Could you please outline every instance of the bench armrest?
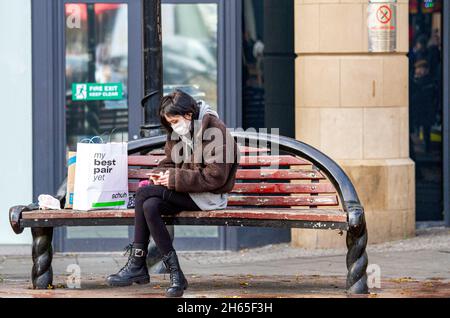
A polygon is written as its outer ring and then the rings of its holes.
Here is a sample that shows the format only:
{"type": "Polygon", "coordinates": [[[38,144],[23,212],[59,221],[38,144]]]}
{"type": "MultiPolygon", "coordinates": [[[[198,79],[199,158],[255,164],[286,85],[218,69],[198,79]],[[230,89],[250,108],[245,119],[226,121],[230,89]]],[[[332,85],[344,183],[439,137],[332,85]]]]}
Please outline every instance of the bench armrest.
{"type": "MultiPolygon", "coordinates": [[[[22,212],[38,210],[39,208],[38,203],[32,203],[26,206],[22,205],[13,206],[9,210],[9,221],[11,226],[13,230],[16,234],[21,234],[23,231],[23,227],[19,224],[22,217],[22,212]]],[[[61,208],[64,208],[66,196],[67,183],[67,179],[66,177],[59,187],[55,196],[60,202],[61,208]]]]}
{"type": "Polygon", "coordinates": [[[20,225],[20,221],[22,216],[22,212],[27,211],[37,210],[39,207],[34,204],[31,204],[27,206],[22,205],[14,206],[9,209],[9,218],[10,224],[13,230],[16,234],[20,234],[23,232],[23,228],[20,225]]]}

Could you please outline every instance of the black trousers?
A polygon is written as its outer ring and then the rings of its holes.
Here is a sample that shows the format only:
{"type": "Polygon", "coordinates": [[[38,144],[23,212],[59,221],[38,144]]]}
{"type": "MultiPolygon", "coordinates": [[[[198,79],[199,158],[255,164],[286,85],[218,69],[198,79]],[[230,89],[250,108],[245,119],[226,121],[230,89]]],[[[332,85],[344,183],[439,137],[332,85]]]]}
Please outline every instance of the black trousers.
{"type": "Polygon", "coordinates": [[[198,211],[200,209],[191,198],[188,193],[182,193],[167,189],[166,187],[157,185],[151,185],[139,188],[136,193],[135,204],[135,238],[134,243],[148,245],[151,234],[155,243],[163,256],[174,250],[170,236],[165,224],[161,216],[164,215],[174,215],[182,211],[198,211]]]}

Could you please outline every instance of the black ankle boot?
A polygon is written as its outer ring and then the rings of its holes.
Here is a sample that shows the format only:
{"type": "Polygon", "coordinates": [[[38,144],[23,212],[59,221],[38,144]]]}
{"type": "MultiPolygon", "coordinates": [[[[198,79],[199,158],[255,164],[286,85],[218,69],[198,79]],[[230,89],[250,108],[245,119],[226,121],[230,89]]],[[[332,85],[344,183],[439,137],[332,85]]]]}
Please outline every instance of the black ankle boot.
{"type": "Polygon", "coordinates": [[[130,244],[126,249],[126,253],[129,253],[129,257],[127,262],[125,265],[118,273],[108,276],[106,280],[109,286],[128,286],[134,283],[141,284],[147,284],[150,282],[150,278],[148,272],[146,261],[147,251],[147,247],[142,244],[130,244]]]}
{"type": "Polygon", "coordinates": [[[180,297],[183,295],[184,291],[188,287],[188,283],[180,267],[179,263],[178,258],[175,251],[172,251],[162,257],[163,262],[170,273],[170,287],[166,291],[166,297],[180,297]]]}

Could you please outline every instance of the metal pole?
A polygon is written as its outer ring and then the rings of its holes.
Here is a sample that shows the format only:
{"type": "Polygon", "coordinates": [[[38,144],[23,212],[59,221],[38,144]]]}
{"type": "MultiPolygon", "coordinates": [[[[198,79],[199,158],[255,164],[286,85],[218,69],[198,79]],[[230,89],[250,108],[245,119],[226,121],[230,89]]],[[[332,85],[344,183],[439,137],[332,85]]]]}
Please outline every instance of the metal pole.
{"type": "Polygon", "coordinates": [[[443,72],[444,76],[443,85],[443,119],[442,123],[443,135],[443,185],[444,209],[444,218],[446,227],[450,227],[450,168],[449,164],[450,160],[450,137],[449,133],[450,117],[450,111],[449,107],[450,103],[450,94],[449,90],[450,80],[450,58],[448,55],[450,52],[450,1],[443,1],[443,43],[443,72]]]}
{"type": "MultiPolygon", "coordinates": [[[[88,52],[89,56],[88,69],[88,76],[87,81],[90,83],[95,83],[96,81],[95,75],[96,71],[96,65],[97,29],[95,8],[95,4],[91,3],[92,4],[87,4],[87,11],[88,33],[88,52]]],[[[84,118],[85,122],[85,127],[91,127],[85,131],[85,134],[89,136],[94,136],[100,134],[100,124],[99,120],[100,114],[101,102],[97,101],[92,101],[88,103],[85,102],[83,106],[85,114],[86,114],[84,118]]]]}
{"type": "MultiPolygon", "coordinates": [[[[144,123],[141,127],[141,137],[146,138],[161,135],[162,133],[159,115],[159,107],[161,99],[163,95],[163,70],[162,47],[161,16],[161,0],[143,0],[143,15],[144,59],[144,97],[141,104],[144,108],[144,123]]],[[[148,252],[147,263],[153,273],[165,273],[166,269],[163,265],[159,251],[153,239],[152,239],[148,247],[148,252]]],[[[166,226],[173,241],[174,235],[174,226],[166,226]]]]}
{"type": "Polygon", "coordinates": [[[161,0],[143,0],[143,16],[144,68],[144,92],[145,98],[141,101],[144,108],[144,123],[141,127],[141,137],[149,137],[161,134],[161,126],[158,113],[161,99],[163,95],[163,75],[162,71],[163,67],[162,52],[161,17],[161,0]]]}

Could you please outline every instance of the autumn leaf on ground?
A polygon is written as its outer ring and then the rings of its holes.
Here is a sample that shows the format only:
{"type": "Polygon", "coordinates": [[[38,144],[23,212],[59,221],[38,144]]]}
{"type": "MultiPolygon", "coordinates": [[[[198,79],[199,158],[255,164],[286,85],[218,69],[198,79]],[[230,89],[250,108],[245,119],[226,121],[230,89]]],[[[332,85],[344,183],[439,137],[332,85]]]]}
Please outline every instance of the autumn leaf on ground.
{"type": "Polygon", "coordinates": [[[401,277],[403,278],[394,279],[390,280],[393,282],[398,283],[413,282],[416,280],[414,280],[410,277],[401,277]]]}

